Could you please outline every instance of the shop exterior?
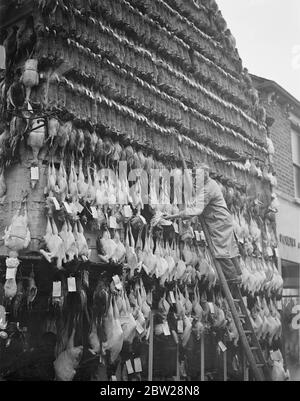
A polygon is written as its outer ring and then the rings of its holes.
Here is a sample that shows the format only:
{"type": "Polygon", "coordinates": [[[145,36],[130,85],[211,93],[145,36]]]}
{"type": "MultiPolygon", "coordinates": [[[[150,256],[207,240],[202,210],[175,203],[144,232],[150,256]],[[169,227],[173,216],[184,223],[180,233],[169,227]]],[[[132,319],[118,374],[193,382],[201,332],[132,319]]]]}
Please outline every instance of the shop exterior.
{"type": "Polygon", "coordinates": [[[266,110],[269,123],[269,130],[275,149],[274,162],[278,183],[276,190],[279,202],[277,220],[278,249],[282,273],[284,280],[283,305],[283,316],[285,316],[285,337],[286,355],[291,364],[300,364],[300,343],[299,330],[291,327],[291,317],[295,317],[296,309],[292,312],[293,307],[300,304],[300,224],[300,102],[293,97],[275,82],[253,75],[253,80],[258,91],[262,102],[266,110]]]}
{"type": "Polygon", "coordinates": [[[182,176],[182,156],[190,168],[198,161],[205,162],[217,183],[234,218],[234,228],[241,252],[242,283],[244,314],[239,310],[240,323],[248,314],[252,335],[247,349],[261,350],[262,363],[252,360],[256,371],[276,354],[282,381],[286,377],[281,361],[281,322],[277,301],[281,299],[282,281],[279,271],[274,213],[270,208],[276,180],[268,146],[265,114],[247,70],[243,67],[234,39],[215,1],[167,0],[40,1],[37,8],[34,1],[4,1],[1,9],[6,15],[0,41],[6,49],[6,69],[1,86],[1,109],[3,120],[0,185],[2,202],[0,206],[0,232],[3,239],[0,248],[1,292],[0,307],[1,339],[0,376],[7,378],[57,380],[131,381],[140,380],[253,380],[231,312],[238,309],[231,297],[231,310],[220,288],[217,275],[198,219],[185,223],[179,216],[174,224],[164,221],[163,214],[177,215],[183,206],[177,198],[174,180],[170,190],[162,171],[176,169],[177,178],[182,176]],[[116,173],[122,160],[128,162],[128,168],[144,169],[149,176],[149,203],[145,202],[141,193],[141,175],[130,181],[127,174],[114,185],[108,173],[103,176],[98,171],[109,167],[116,173]],[[28,370],[19,366],[33,357],[39,367],[39,351],[47,360],[48,371],[28,370]],[[151,179],[153,170],[160,172],[158,189],[151,179]]]}

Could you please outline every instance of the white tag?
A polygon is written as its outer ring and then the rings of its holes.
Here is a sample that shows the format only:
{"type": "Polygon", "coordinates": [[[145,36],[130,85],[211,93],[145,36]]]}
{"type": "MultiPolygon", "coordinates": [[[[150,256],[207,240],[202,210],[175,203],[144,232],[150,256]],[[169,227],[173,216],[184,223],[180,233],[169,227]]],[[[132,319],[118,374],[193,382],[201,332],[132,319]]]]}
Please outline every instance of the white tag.
{"type": "Polygon", "coordinates": [[[114,275],[116,276],[113,276],[113,280],[115,284],[115,287],[119,290],[123,289],[122,288],[122,284],[118,275],[114,275]]]}
{"type": "Polygon", "coordinates": [[[126,205],[123,207],[123,211],[124,217],[130,218],[132,215],[132,211],[130,206],[129,205],[126,205]]]}
{"type": "Polygon", "coordinates": [[[60,210],[60,206],[56,198],[54,197],[51,198],[51,199],[53,202],[56,210],[60,210]]]}
{"type": "Polygon", "coordinates": [[[274,361],[280,361],[282,360],[282,356],[280,351],[276,350],[278,351],[271,351],[270,354],[270,358],[274,361]]]}
{"type": "Polygon", "coordinates": [[[177,330],[180,335],[181,332],[182,334],[184,330],[183,329],[183,322],[182,320],[178,320],[177,325],[177,330]]]}
{"type": "Polygon", "coordinates": [[[165,336],[167,336],[171,335],[169,328],[168,322],[164,322],[163,325],[163,331],[165,336]]]}
{"type": "Polygon", "coordinates": [[[7,281],[9,279],[15,279],[17,271],[17,268],[7,268],[6,271],[6,277],[7,281]]]}
{"type": "Polygon", "coordinates": [[[210,302],[208,302],[208,305],[211,313],[214,314],[215,313],[214,304],[210,302]]]}
{"type": "Polygon", "coordinates": [[[240,238],[239,241],[241,244],[244,244],[244,238],[240,238]]]}
{"type": "Polygon", "coordinates": [[[201,231],[200,234],[201,241],[205,241],[206,239],[203,231],[201,231]]]}
{"type": "Polygon", "coordinates": [[[228,349],[227,348],[223,342],[221,341],[219,341],[218,345],[221,351],[224,352],[228,349]]]}
{"type": "Polygon", "coordinates": [[[76,205],[77,209],[77,210],[79,214],[83,211],[84,208],[78,201],[76,205]]]}
{"type": "Polygon", "coordinates": [[[111,377],[111,381],[117,381],[117,377],[114,375],[112,376],[111,377]]]}
{"type": "Polygon", "coordinates": [[[134,371],[132,365],[131,360],[127,360],[126,362],[126,366],[128,374],[130,374],[134,373],[134,371]]]}
{"type": "Polygon", "coordinates": [[[142,264],[142,267],[147,275],[149,275],[149,273],[148,269],[146,265],[142,264]]]}
{"type": "Polygon", "coordinates": [[[174,221],[173,225],[175,233],[179,234],[177,233],[179,233],[179,228],[177,223],[175,222],[174,221]]]}
{"type": "Polygon", "coordinates": [[[136,329],[138,333],[138,334],[142,334],[144,331],[144,329],[138,321],[136,321],[136,329]]]}
{"type": "Polygon", "coordinates": [[[282,301],[277,301],[277,307],[278,311],[282,311],[283,307],[282,309],[282,301]]]}
{"type": "Polygon", "coordinates": [[[197,242],[198,240],[200,243],[201,239],[199,231],[195,230],[197,231],[194,231],[195,237],[197,242]]]}
{"type": "Polygon", "coordinates": [[[59,281],[57,282],[53,282],[53,289],[52,296],[55,297],[61,297],[61,282],[59,281]]]}
{"type": "Polygon", "coordinates": [[[257,298],[257,302],[259,307],[261,307],[261,302],[259,296],[255,297],[257,298]]]}
{"type": "Polygon", "coordinates": [[[91,209],[92,215],[93,218],[96,219],[98,218],[98,215],[96,207],[93,206],[89,209],[91,209]]]}
{"type": "Polygon", "coordinates": [[[31,180],[39,180],[39,168],[37,167],[31,167],[31,180]]]}
{"type": "Polygon", "coordinates": [[[274,249],[275,253],[275,255],[278,259],[279,257],[279,249],[277,248],[274,249]]]}
{"type": "Polygon", "coordinates": [[[117,226],[116,217],[114,216],[110,216],[109,220],[109,224],[110,228],[115,229],[119,226],[117,226]]]}
{"type": "Polygon", "coordinates": [[[76,292],[76,282],[75,277],[68,277],[67,281],[68,285],[68,291],[71,292],[76,292]]]}
{"type": "Polygon", "coordinates": [[[272,247],[268,247],[267,249],[267,253],[269,257],[272,257],[273,256],[273,252],[271,248],[272,247]]]}
{"type": "Polygon", "coordinates": [[[177,303],[176,302],[173,291],[171,291],[169,292],[171,303],[173,304],[177,303]]]}
{"type": "Polygon", "coordinates": [[[143,218],[145,217],[141,215],[139,216],[143,224],[146,225],[147,223],[145,218],[143,218]]]}
{"type": "Polygon", "coordinates": [[[243,297],[243,301],[246,307],[248,306],[247,303],[247,297],[245,297],[247,296],[243,297]]]}
{"type": "Polygon", "coordinates": [[[142,372],[142,368],[141,359],[139,358],[135,358],[134,361],[134,368],[136,373],[142,372]]]}
{"type": "Polygon", "coordinates": [[[89,272],[86,270],[84,270],[83,275],[83,280],[86,286],[89,287],[89,272]]]}
{"type": "Polygon", "coordinates": [[[146,341],[148,341],[150,336],[150,326],[147,331],[146,337],[146,341]]]}
{"type": "Polygon", "coordinates": [[[69,204],[65,201],[63,203],[67,213],[70,214],[72,214],[72,210],[69,204]]]}

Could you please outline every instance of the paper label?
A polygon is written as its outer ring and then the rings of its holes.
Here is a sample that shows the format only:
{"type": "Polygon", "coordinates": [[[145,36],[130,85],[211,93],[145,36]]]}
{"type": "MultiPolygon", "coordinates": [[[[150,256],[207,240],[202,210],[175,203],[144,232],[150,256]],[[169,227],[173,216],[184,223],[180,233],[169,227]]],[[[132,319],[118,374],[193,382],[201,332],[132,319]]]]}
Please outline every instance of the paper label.
{"type": "Polygon", "coordinates": [[[113,280],[116,288],[120,290],[122,289],[122,284],[118,275],[114,275],[116,276],[113,276],[113,280]]]}
{"type": "Polygon", "coordinates": [[[279,257],[279,249],[277,248],[274,249],[275,253],[275,255],[278,259],[279,257]]]}
{"type": "Polygon", "coordinates": [[[174,222],[173,225],[175,233],[179,234],[177,233],[179,233],[179,229],[178,224],[174,222]]]}
{"type": "Polygon", "coordinates": [[[201,241],[205,241],[206,239],[203,231],[201,231],[200,234],[201,241]]]}
{"type": "Polygon", "coordinates": [[[39,180],[39,168],[37,167],[31,167],[31,180],[39,180]]]}
{"type": "Polygon", "coordinates": [[[79,215],[83,210],[84,208],[79,202],[76,204],[79,215]]]}
{"type": "Polygon", "coordinates": [[[17,268],[7,268],[6,271],[6,277],[7,281],[9,279],[15,279],[17,271],[17,268]]]}
{"type": "Polygon", "coordinates": [[[132,211],[130,206],[129,205],[125,205],[123,208],[123,213],[125,217],[130,218],[132,215],[132,211]]]}
{"type": "Polygon", "coordinates": [[[169,328],[168,322],[164,322],[163,325],[163,331],[165,336],[167,336],[171,335],[169,328]]]}
{"type": "Polygon", "coordinates": [[[139,358],[135,358],[134,361],[134,368],[136,373],[142,372],[142,368],[141,359],[139,358]]]}
{"type": "Polygon", "coordinates": [[[256,297],[258,305],[260,308],[261,306],[261,302],[259,296],[256,297]]]}
{"type": "Polygon", "coordinates": [[[143,224],[146,225],[147,223],[145,218],[141,215],[139,216],[143,224]]]}
{"type": "Polygon", "coordinates": [[[227,348],[223,342],[221,341],[219,341],[218,345],[221,351],[224,352],[228,349],[227,348]]]}
{"type": "Polygon", "coordinates": [[[96,219],[98,218],[98,215],[96,207],[92,206],[93,207],[90,207],[92,215],[93,218],[96,219]]]}
{"type": "Polygon", "coordinates": [[[150,326],[147,331],[146,337],[146,341],[148,341],[150,336],[150,326]]]}
{"type": "Polygon", "coordinates": [[[68,291],[71,292],[76,292],[76,282],[75,277],[70,277],[67,279],[68,287],[68,291]]]}
{"type": "Polygon", "coordinates": [[[208,302],[208,305],[211,313],[214,314],[215,313],[214,304],[210,302],[208,302]]]}
{"type": "Polygon", "coordinates": [[[282,306],[282,301],[277,301],[277,307],[278,311],[281,311],[283,309],[282,306]]]}
{"type": "Polygon", "coordinates": [[[195,230],[197,231],[194,231],[195,237],[197,242],[198,240],[200,243],[201,239],[199,231],[195,230]]]}
{"type": "Polygon", "coordinates": [[[144,331],[144,329],[138,321],[136,321],[136,329],[138,333],[138,334],[142,334],[144,331]]]}
{"type": "Polygon", "coordinates": [[[52,296],[55,297],[61,297],[61,282],[59,281],[57,282],[53,282],[53,289],[52,296]]]}
{"type": "Polygon", "coordinates": [[[56,198],[54,197],[51,198],[54,204],[56,210],[60,210],[60,206],[56,198]]]}
{"type": "Polygon", "coordinates": [[[269,257],[273,256],[273,252],[271,248],[269,246],[267,249],[267,253],[269,257]]]}
{"type": "Polygon", "coordinates": [[[243,297],[243,301],[246,307],[248,306],[247,303],[247,297],[243,297]]]}
{"type": "Polygon", "coordinates": [[[171,291],[169,293],[171,302],[173,303],[171,304],[175,304],[176,302],[173,291],[171,291]]]}
{"type": "Polygon", "coordinates": [[[6,51],[4,46],[2,45],[0,45],[0,68],[1,70],[5,70],[6,68],[6,51]]]}
{"type": "Polygon", "coordinates": [[[111,381],[117,381],[117,377],[114,375],[112,376],[111,377],[111,381]]]}
{"type": "Polygon", "coordinates": [[[131,360],[127,360],[126,362],[126,366],[128,374],[133,374],[134,372],[132,365],[131,360]]]}
{"type": "Polygon", "coordinates": [[[178,320],[177,325],[177,330],[179,334],[182,333],[183,333],[183,322],[182,320],[178,320]]]}
{"type": "Polygon", "coordinates": [[[72,214],[72,210],[69,204],[65,201],[63,203],[67,213],[70,214],[72,214]]]}
{"type": "Polygon", "coordinates": [[[110,216],[109,220],[109,224],[110,228],[115,229],[119,226],[117,224],[116,217],[114,216],[110,216]]]}

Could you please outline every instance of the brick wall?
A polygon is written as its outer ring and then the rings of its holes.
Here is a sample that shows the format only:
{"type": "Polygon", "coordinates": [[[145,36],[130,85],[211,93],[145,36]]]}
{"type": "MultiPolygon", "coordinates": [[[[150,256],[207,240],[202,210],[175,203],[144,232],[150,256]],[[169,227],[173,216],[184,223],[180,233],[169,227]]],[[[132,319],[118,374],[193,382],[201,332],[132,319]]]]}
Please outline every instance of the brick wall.
{"type": "Polygon", "coordinates": [[[262,102],[267,112],[267,115],[275,120],[273,125],[270,130],[271,134],[271,138],[274,144],[275,152],[274,160],[273,164],[277,174],[278,186],[279,190],[288,195],[294,197],[295,195],[293,165],[292,158],[291,135],[291,125],[283,106],[275,102],[268,103],[265,99],[261,98],[262,102]]]}

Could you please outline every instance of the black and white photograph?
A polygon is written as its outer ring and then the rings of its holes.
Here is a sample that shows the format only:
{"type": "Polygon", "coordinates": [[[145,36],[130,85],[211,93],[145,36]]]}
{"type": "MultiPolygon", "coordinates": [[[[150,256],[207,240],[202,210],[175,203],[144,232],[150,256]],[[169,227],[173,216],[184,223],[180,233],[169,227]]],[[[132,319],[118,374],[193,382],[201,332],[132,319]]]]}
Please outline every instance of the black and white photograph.
{"type": "Polygon", "coordinates": [[[140,396],[202,396],[203,382],[271,382],[300,381],[300,0],[0,0],[0,381],[4,391],[5,382],[103,382],[85,385],[98,395],[129,399],[140,396]]]}

